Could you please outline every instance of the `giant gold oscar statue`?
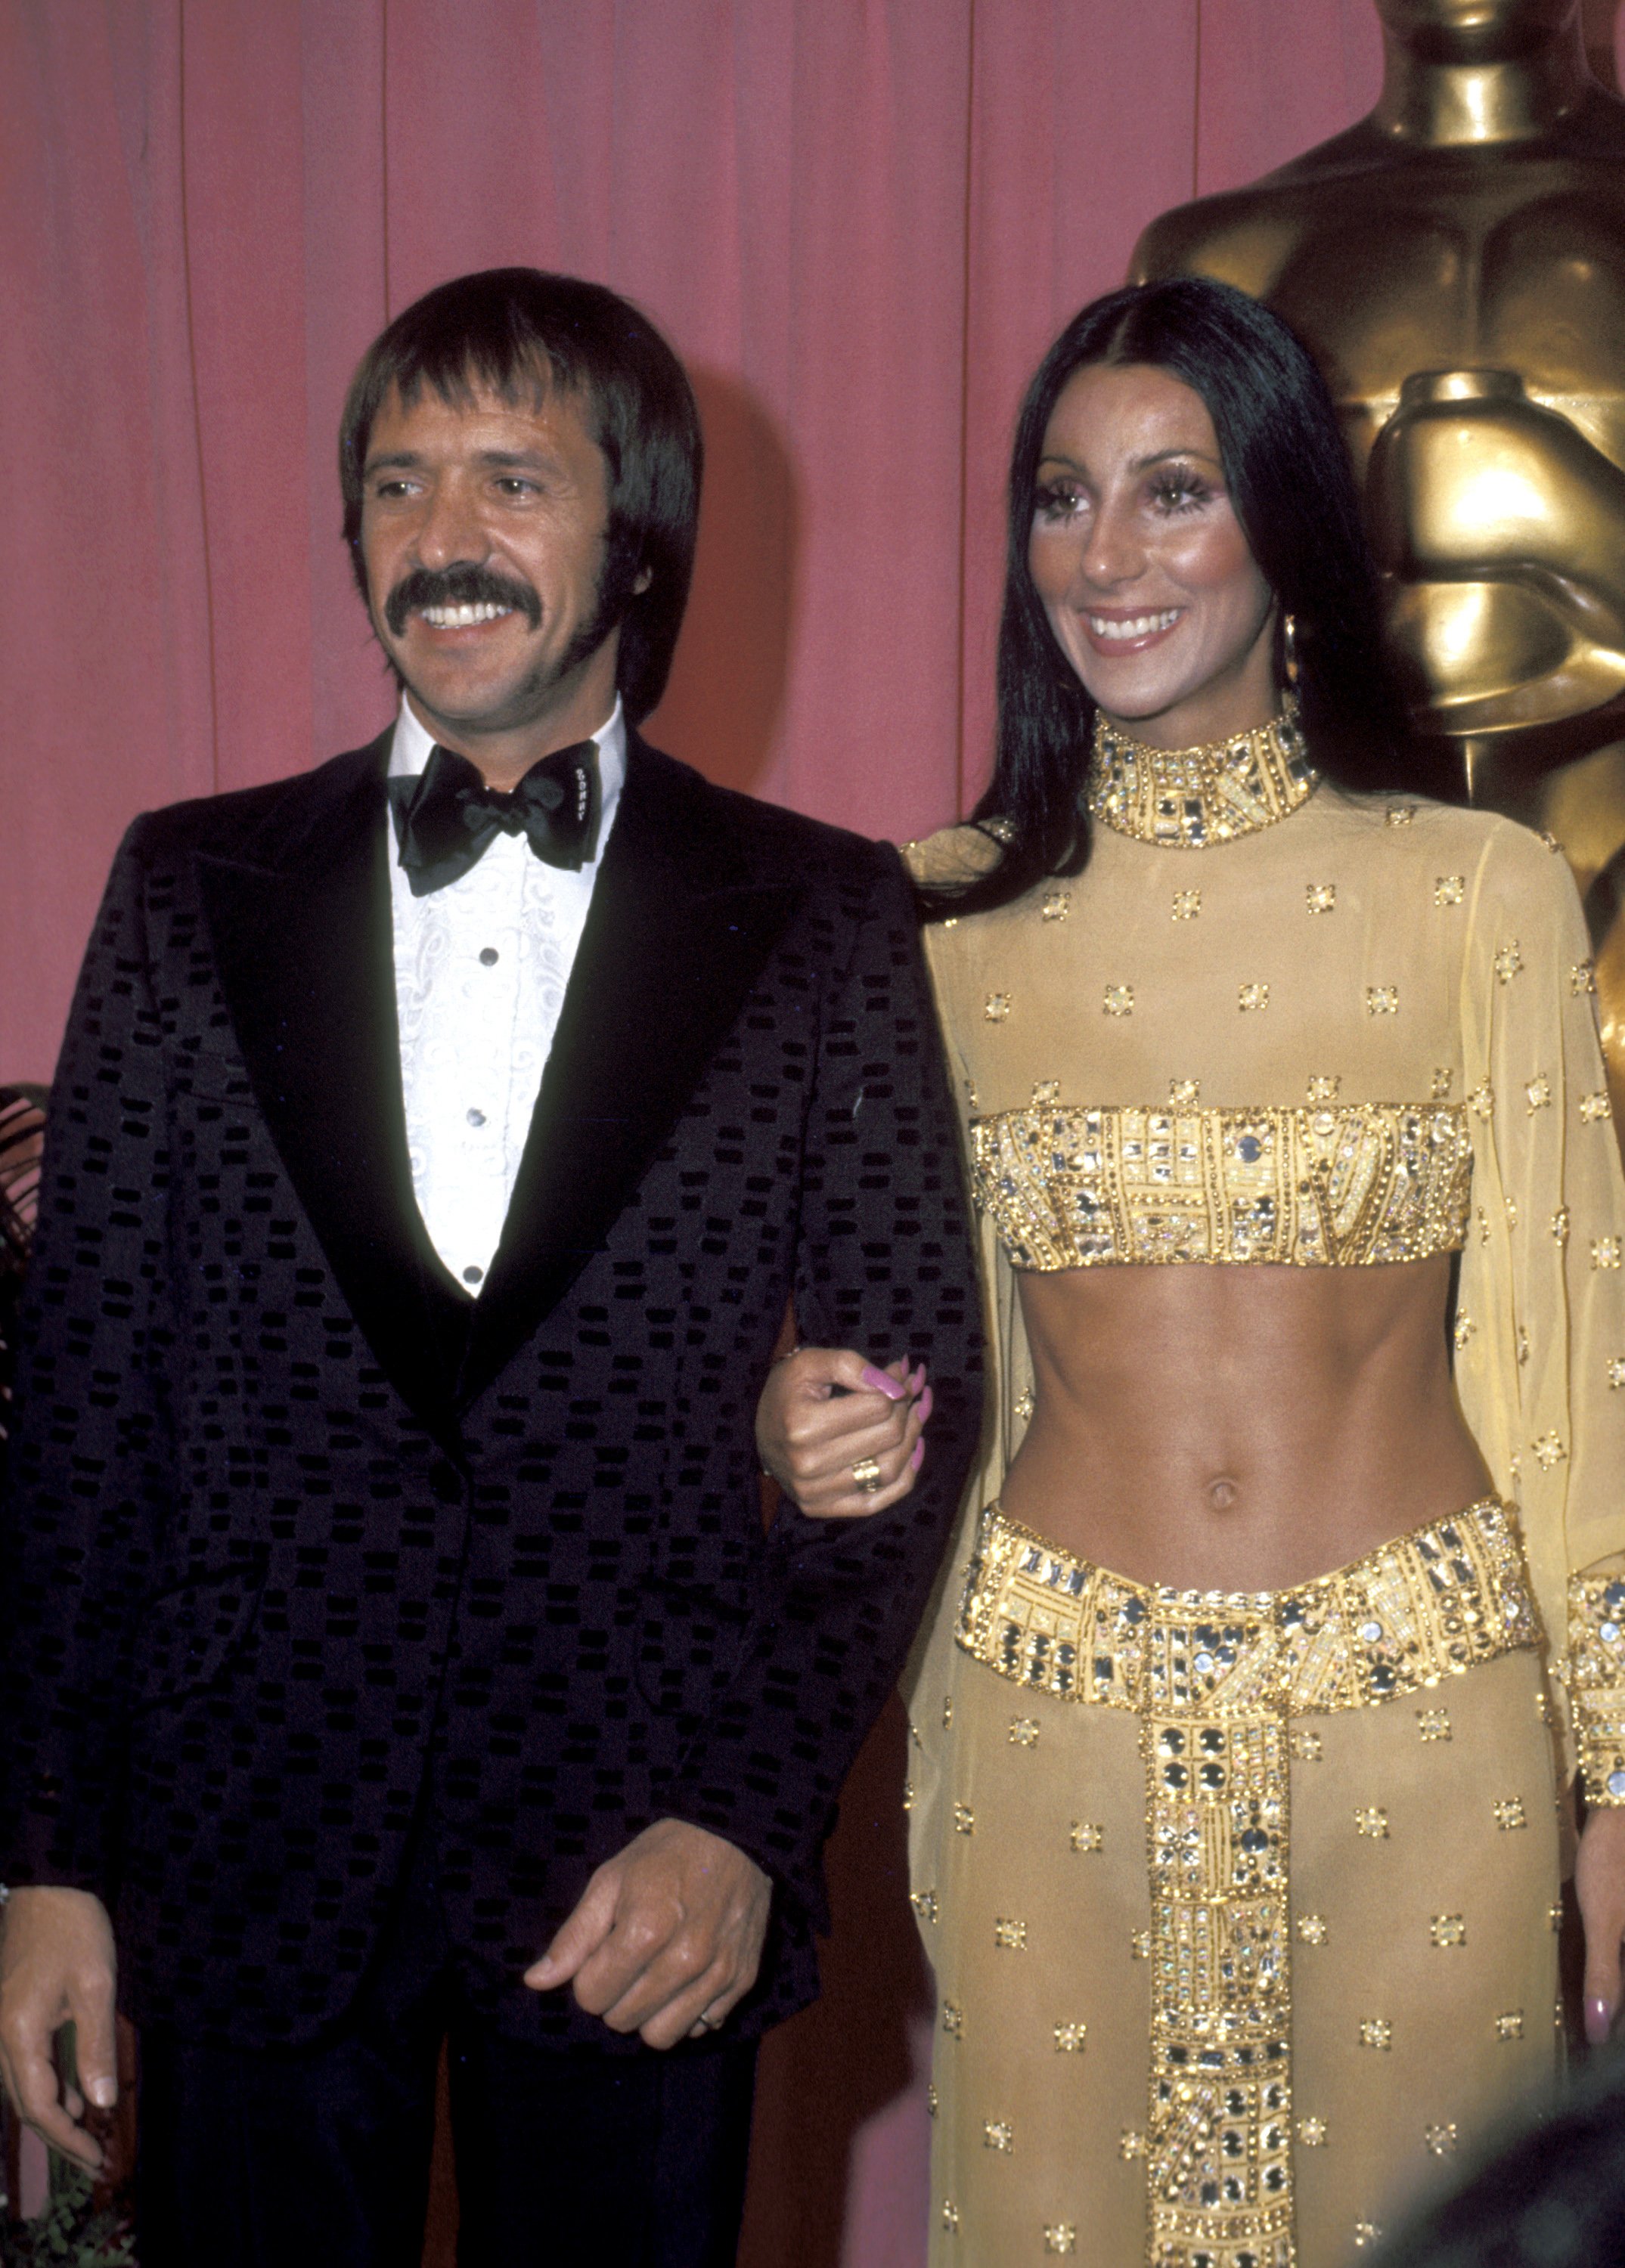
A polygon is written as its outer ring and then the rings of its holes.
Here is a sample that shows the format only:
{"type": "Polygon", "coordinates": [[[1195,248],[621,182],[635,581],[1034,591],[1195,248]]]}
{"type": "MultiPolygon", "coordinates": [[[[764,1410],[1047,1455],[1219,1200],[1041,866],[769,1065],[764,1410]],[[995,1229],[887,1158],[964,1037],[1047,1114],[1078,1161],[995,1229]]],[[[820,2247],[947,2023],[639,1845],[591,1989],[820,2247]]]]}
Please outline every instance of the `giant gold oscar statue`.
{"type": "Polygon", "coordinates": [[[1153,222],[1134,254],[1135,279],[1195,270],[1232,282],[1280,311],[1317,354],[1340,406],[1367,497],[1369,525],[1392,591],[1391,628],[1419,728],[1454,751],[1474,798],[1555,834],[1575,868],[1592,929],[1616,1125],[1625,1130],[1625,106],[1589,72],[1578,0],[1377,0],[1386,49],[1382,98],[1367,119],[1246,188],[1192,202],[1153,222]]]}

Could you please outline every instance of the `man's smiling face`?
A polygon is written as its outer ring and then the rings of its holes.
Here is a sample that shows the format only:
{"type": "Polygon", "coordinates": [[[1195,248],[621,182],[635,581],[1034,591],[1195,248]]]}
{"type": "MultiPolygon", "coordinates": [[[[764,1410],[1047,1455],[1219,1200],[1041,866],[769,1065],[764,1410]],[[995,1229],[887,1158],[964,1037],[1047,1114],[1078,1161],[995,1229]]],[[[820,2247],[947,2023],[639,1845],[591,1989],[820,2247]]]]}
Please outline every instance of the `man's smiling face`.
{"type": "Polygon", "coordinates": [[[604,621],[602,591],[609,511],[609,469],[580,397],[543,386],[533,398],[510,401],[476,384],[466,403],[447,402],[428,387],[408,403],[392,391],[372,423],[363,477],[360,544],[373,628],[426,726],[454,746],[493,735],[547,732],[553,719],[594,730],[613,707],[618,630],[604,621]]]}

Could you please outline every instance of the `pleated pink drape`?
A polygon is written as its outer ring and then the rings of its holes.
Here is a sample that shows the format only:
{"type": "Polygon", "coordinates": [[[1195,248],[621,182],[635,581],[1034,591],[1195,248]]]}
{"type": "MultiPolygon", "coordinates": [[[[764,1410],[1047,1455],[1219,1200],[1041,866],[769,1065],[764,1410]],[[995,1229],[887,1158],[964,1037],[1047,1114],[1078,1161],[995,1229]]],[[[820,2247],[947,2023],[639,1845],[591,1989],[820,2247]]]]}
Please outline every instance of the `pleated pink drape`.
{"type": "Polygon", "coordinates": [[[1061,318],[1120,275],[1139,226],[1169,202],[1242,180],[1349,120],[1374,94],[1379,44],[1366,0],[0,0],[0,236],[6,271],[0,379],[9,440],[7,599],[0,609],[0,1078],[49,1075],[75,967],[113,846],[137,810],[297,770],[374,732],[390,705],[338,540],[332,437],[347,376],[369,336],[417,291],[456,271],[513,260],[600,276],[644,304],[691,364],[713,456],[694,609],[655,737],[713,775],[875,834],[917,833],[955,814],[986,763],[1002,456],[1023,375],[1061,318]]]}
{"type": "MultiPolygon", "coordinates": [[[[6,575],[0,628],[0,1077],[48,1077],[79,953],[114,843],[136,811],[292,772],[375,732],[391,705],[340,547],[333,435],[348,373],[372,334],[422,289],[459,270],[521,261],[598,276],[644,304],[694,371],[711,464],[692,613],[654,738],[715,777],[877,836],[920,833],[964,808],[986,769],[1005,449],[1024,376],[1062,319],[1121,276],[1138,230],[1171,202],[1244,181],[1353,121],[1376,97],[1380,46],[1371,0],[0,0],[0,402],[5,411],[6,575]]],[[[837,1852],[834,1992],[769,2047],[746,2257],[758,2268],[910,2268],[923,2257],[923,2110],[908,2084],[910,1953],[899,1878],[894,1724],[883,1727],[855,1778],[837,1852]]],[[[1587,0],[1589,35],[1611,48],[1618,0],[1587,0]]]]}

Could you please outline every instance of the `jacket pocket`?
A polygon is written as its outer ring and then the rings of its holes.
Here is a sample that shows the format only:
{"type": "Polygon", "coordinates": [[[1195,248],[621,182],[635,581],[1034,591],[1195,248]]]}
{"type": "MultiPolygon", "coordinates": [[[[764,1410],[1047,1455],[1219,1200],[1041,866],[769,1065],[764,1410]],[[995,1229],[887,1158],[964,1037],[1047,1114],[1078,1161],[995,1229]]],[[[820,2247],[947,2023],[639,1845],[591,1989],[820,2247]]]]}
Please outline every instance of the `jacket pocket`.
{"type": "Polygon", "coordinates": [[[188,1573],[181,1582],[151,1598],[142,1609],[137,1640],[137,1671],[134,1683],[137,1708],[153,1708],[173,1704],[211,1685],[240,1652],[257,1616],[267,1572],[267,1547],[256,1544],[223,1565],[206,1566],[188,1573]]]}

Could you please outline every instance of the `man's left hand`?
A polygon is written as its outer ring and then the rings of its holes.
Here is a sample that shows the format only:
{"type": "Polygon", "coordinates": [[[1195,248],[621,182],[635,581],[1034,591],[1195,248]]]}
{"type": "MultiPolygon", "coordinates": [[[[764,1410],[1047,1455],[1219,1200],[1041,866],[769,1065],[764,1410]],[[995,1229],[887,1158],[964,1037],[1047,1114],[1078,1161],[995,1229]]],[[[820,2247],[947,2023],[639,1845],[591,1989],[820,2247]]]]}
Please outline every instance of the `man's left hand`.
{"type": "Polygon", "coordinates": [[[534,1991],[550,1991],[573,1980],[578,2004],[618,2033],[638,2032],[648,2046],[661,2050],[717,2029],[757,1977],[771,1901],[771,1881],[743,1852],[724,1839],[688,1822],[666,1818],[655,1822],[595,1873],[582,1897],[523,1981],[534,1991]]]}

